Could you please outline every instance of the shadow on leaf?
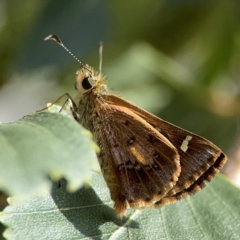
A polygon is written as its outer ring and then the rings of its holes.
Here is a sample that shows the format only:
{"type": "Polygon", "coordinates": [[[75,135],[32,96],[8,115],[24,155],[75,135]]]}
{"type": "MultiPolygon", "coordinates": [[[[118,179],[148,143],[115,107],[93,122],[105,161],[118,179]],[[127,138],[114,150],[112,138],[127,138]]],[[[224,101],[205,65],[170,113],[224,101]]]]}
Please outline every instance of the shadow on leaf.
{"type": "MultiPolygon", "coordinates": [[[[77,191],[73,193],[68,192],[66,188],[68,182],[64,179],[61,179],[60,182],[54,182],[52,188],[51,194],[54,201],[58,207],[60,211],[74,226],[78,230],[87,237],[90,237],[94,239],[101,239],[102,233],[99,227],[107,223],[112,223],[109,227],[108,231],[109,235],[120,227],[124,225],[129,218],[124,217],[120,220],[115,214],[113,208],[109,207],[103,203],[97,195],[92,187],[84,187],[77,191]]],[[[137,222],[133,220],[126,226],[132,228],[138,228],[139,226],[137,222]]],[[[106,233],[103,234],[106,235],[106,233]]]]}

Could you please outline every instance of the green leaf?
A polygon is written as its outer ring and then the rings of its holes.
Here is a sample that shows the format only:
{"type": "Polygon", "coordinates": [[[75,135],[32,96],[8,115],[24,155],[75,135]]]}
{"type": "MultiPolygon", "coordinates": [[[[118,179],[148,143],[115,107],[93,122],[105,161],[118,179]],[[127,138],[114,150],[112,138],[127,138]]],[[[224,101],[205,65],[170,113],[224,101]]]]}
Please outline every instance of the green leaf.
{"type": "Polygon", "coordinates": [[[54,183],[52,189],[51,194],[40,195],[36,195],[26,198],[13,198],[9,200],[10,205],[5,209],[0,218],[3,223],[9,226],[4,235],[8,239],[80,239],[84,238],[91,239],[172,239],[176,240],[181,239],[239,239],[240,233],[240,216],[239,207],[240,205],[239,190],[228,182],[223,177],[218,176],[203,190],[194,196],[159,209],[149,209],[141,210],[129,209],[127,215],[122,219],[117,218],[114,213],[112,202],[110,200],[108,190],[101,174],[94,174],[92,183],[92,187],[84,188],[74,193],[69,193],[66,189],[66,182],[62,180],[61,185],[54,183]]]}
{"type": "Polygon", "coordinates": [[[81,127],[77,122],[63,115],[58,113],[40,112],[40,113],[29,115],[15,122],[4,124],[0,124],[0,150],[1,154],[0,183],[0,188],[11,195],[25,194],[34,190],[38,192],[45,191],[47,186],[50,186],[50,182],[47,176],[51,176],[54,179],[58,179],[63,176],[69,181],[69,188],[75,190],[80,187],[83,183],[91,178],[92,173],[92,169],[96,169],[98,165],[95,152],[99,148],[92,141],[90,132],[81,127]]]}

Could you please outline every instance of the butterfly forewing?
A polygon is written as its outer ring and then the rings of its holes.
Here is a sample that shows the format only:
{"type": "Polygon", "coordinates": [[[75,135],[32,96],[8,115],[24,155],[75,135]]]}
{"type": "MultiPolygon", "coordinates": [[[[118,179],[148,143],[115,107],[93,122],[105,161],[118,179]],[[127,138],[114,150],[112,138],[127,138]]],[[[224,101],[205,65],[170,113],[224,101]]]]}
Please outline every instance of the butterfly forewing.
{"type": "Polygon", "coordinates": [[[220,149],[212,143],[206,139],[197,135],[182,129],[159,118],[135,106],[128,102],[113,95],[105,95],[105,100],[110,103],[126,107],[148,123],[160,133],[168,139],[176,149],[180,157],[181,172],[177,182],[173,188],[169,191],[162,201],[158,202],[158,207],[166,203],[170,203],[195,193],[202,189],[205,185],[205,183],[210,181],[219,171],[225,163],[227,159],[220,149]]]}

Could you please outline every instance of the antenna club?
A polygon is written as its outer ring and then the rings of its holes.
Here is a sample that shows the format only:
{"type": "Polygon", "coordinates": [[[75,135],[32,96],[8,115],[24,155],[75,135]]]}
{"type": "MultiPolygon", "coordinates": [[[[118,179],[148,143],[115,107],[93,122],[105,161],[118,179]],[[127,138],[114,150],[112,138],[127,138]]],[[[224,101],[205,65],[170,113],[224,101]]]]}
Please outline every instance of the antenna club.
{"type": "Polygon", "coordinates": [[[44,40],[52,40],[54,41],[65,49],[77,62],[79,62],[81,67],[84,68],[92,74],[92,73],[78,58],[66,47],[65,46],[58,36],[53,34],[50,35],[44,38],[44,40]]]}
{"type": "Polygon", "coordinates": [[[46,40],[52,40],[54,41],[65,49],[73,58],[79,62],[82,67],[85,65],[66,47],[65,46],[58,36],[53,34],[50,35],[43,39],[46,40]]]}
{"type": "Polygon", "coordinates": [[[59,44],[59,45],[63,46],[63,44],[59,37],[56,35],[52,34],[44,38],[45,42],[47,40],[52,40],[59,44]]]}

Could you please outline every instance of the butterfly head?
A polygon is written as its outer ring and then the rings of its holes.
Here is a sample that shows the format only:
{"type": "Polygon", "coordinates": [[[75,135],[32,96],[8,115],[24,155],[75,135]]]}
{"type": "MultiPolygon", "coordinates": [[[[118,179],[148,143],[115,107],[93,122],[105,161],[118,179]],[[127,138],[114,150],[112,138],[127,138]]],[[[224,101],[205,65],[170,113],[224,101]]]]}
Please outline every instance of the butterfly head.
{"type": "Polygon", "coordinates": [[[85,94],[83,93],[91,92],[98,95],[100,93],[102,93],[106,91],[106,82],[104,77],[101,73],[97,72],[91,67],[87,65],[83,65],[76,73],[77,77],[76,76],[75,89],[81,94],[85,94]]]}

